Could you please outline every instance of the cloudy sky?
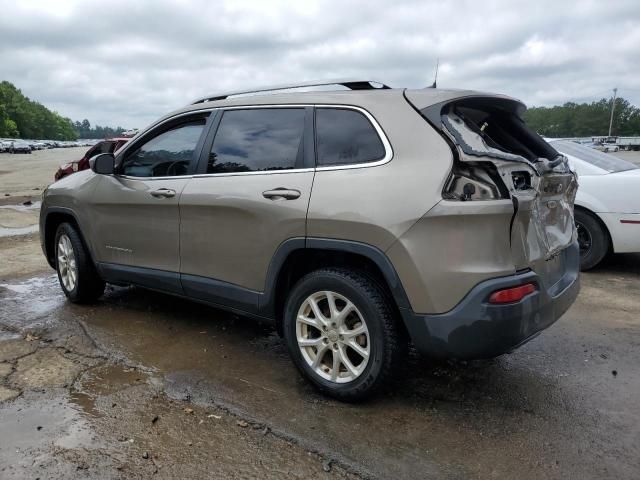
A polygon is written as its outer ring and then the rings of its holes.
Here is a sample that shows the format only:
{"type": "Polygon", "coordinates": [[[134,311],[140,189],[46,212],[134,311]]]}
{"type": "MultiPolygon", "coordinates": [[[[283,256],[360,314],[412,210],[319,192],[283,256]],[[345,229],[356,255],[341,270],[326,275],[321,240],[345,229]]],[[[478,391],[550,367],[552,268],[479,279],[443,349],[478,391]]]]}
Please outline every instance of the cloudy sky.
{"type": "Polygon", "coordinates": [[[74,120],[88,119],[94,124],[140,128],[159,116],[202,94],[258,85],[297,82],[311,79],[356,77],[384,81],[392,86],[422,87],[432,83],[436,58],[440,58],[439,86],[495,91],[518,97],[530,105],[550,105],[573,101],[589,101],[610,96],[612,87],[619,87],[619,94],[640,106],[640,0],[579,1],[548,0],[524,1],[512,0],[438,1],[420,0],[318,1],[236,0],[226,1],[138,0],[134,1],[0,0],[0,80],[9,80],[30,97],[74,120]]]}

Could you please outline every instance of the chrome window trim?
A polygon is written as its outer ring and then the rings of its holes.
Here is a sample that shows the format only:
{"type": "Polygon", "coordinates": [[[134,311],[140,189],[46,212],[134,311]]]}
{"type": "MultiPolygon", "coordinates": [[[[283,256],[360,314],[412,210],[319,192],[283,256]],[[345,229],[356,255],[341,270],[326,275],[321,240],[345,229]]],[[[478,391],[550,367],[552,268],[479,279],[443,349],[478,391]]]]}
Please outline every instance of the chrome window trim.
{"type": "Polygon", "coordinates": [[[162,176],[150,177],[130,176],[126,175],[114,174],[114,176],[118,178],[122,178],[132,180],[150,181],[161,180],[185,179],[189,179],[193,178],[193,175],[173,176],[162,176]]]}
{"type": "Polygon", "coordinates": [[[217,173],[205,174],[197,174],[193,175],[193,178],[216,177],[242,176],[255,175],[278,175],[296,173],[314,172],[316,170],[313,168],[301,168],[299,169],[273,170],[262,171],[240,172],[217,173]]]}
{"type": "Polygon", "coordinates": [[[322,108],[348,109],[357,111],[365,115],[365,116],[373,126],[382,142],[385,151],[385,155],[382,159],[370,162],[366,162],[340,165],[324,166],[316,166],[315,170],[319,171],[342,170],[349,169],[374,167],[386,164],[392,160],[393,156],[393,150],[389,141],[384,131],[377,121],[368,111],[361,107],[345,105],[334,105],[316,104],[315,107],[322,108]]]}
{"type": "MultiPolygon", "coordinates": [[[[276,175],[281,174],[354,169],[375,167],[383,165],[393,160],[393,149],[384,131],[372,114],[362,107],[344,104],[277,104],[225,106],[203,108],[180,113],[165,119],[161,122],[155,124],[137,135],[142,135],[157,127],[181,117],[206,112],[212,112],[218,110],[258,109],[267,108],[305,108],[309,107],[343,109],[358,111],[367,118],[374,128],[382,143],[386,153],[382,159],[370,162],[328,166],[317,166],[313,168],[307,168],[280,170],[202,174],[197,174],[181,176],[149,177],[140,177],[117,175],[118,177],[136,180],[161,180],[193,178],[238,176],[251,175],[276,175]]],[[[125,154],[127,150],[124,150],[118,154],[125,154]]],[[[125,145],[133,145],[133,142],[129,142],[125,145]]]]}

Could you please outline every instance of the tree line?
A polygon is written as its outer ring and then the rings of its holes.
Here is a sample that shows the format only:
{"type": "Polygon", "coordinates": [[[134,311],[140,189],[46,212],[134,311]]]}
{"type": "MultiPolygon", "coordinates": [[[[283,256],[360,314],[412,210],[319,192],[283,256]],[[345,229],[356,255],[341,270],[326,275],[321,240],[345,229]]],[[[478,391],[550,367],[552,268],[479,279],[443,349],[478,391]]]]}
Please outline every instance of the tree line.
{"type": "MultiPolygon", "coordinates": [[[[78,138],[102,138],[119,135],[125,130],[121,127],[105,127],[97,125],[92,127],[87,119],[75,122],[48,109],[38,102],[34,101],[23,95],[21,91],[8,81],[1,81],[0,86],[0,137],[36,139],[67,140],[74,140],[78,138]]],[[[545,107],[534,107],[527,110],[524,115],[525,122],[539,134],[549,137],[575,137],[602,136],[608,134],[611,105],[611,101],[605,98],[591,103],[579,103],[568,102],[561,106],[545,107]]],[[[615,104],[612,135],[625,136],[633,136],[640,135],[640,109],[623,98],[617,98],[615,104]]]]}
{"type": "MultiPolygon", "coordinates": [[[[608,135],[611,111],[611,99],[603,99],[590,103],[579,103],[568,102],[561,106],[529,108],[524,115],[524,119],[528,126],[544,137],[577,137],[604,136],[608,135]]],[[[623,98],[616,98],[615,103],[612,130],[612,136],[640,136],[640,109],[623,98]]]]}
{"type": "Polygon", "coordinates": [[[21,91],[11,83],[3,80],[0,84],[0,138],[15,138],[57,140],[75,140],[79,138],[103,138],[120,134],[125,130],[121,127],[114,128],[97,126],[92,127],[87,119],[80,122],[73,122],[70,118],[63,117],[56,112],[50,110],[38,102],[34,101],[23,95],[21,91]]]}
{"type": "Polygon", "coordinates": [[[125,130],[124,128],[119,126],[115,128],[109,127],[105,127],[98,125],[92,127],[89,120],[85,119],[81,122],[77,121],[73,123],[74,128],[79,138],[88,139],[97,139],[111,137],[121,135],[125,130]]]}

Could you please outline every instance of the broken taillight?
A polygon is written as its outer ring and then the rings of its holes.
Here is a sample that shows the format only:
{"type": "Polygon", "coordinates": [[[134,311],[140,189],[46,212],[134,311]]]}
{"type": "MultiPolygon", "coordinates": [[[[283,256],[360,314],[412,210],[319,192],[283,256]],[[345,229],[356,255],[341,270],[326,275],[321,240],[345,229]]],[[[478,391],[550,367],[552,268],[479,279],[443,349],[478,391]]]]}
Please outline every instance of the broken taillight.
{"type": "Polygon", "coordinates": [[[444,188],[443,194],[443,198],[450,200],[470,201],[473,200],[491,200],[509,197],[503,182],[498,177],[496,169],[494,165],[488,162],[478,162],[474,164],[465,164],[457,161],[453,168],[450,176],[444,188]]]}

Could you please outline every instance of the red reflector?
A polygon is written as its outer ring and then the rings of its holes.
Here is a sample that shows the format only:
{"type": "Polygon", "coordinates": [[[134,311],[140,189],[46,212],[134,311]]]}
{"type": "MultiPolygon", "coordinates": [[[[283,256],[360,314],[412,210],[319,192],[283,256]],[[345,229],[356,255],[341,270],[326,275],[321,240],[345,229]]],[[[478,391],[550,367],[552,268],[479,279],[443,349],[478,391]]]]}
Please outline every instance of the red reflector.
{"type": "Polygon", "coordinates": [[[500,304],[518,302],[526,296],[536,291],[537,289],[535,285],[530,283],[524,285],[496,291],[491,294],[488,301],[493,304],[500,304]]]}

